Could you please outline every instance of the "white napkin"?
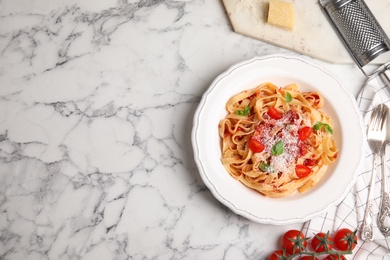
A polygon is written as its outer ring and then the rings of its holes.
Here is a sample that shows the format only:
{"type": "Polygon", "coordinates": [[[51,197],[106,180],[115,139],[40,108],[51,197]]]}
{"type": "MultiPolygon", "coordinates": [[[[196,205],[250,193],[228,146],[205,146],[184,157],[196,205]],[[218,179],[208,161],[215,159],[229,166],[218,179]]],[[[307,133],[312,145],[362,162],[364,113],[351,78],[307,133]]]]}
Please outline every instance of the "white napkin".
{"type": "MultiPolygon", "coordinates": [[[[358,173],[357,182],[342,202],[322,216],[312,219],[304,224],[303,231],[308,237],[313,237],[315,233],[322,232],[328,232],[332,233],[341,228],[348,228],[352,230],[358,229],[358,244],[354,251],[353,255],[346,255],[347,259],[390,259],[390,239],[383,236],[377,226],[377,220],[380,201],[381,185],[380,181],[381,177],[381,165],[378,165],[378,171],[375,188],[374,221],[374,241],[370,242],[363,241],[360,237],[360,233],[371,174],[373,157],[372,153],[366,141],[364,147],[364,161],[361,168],[358,173]]],[[[390,91],[378,77],[371,78],[373,79],[368,79],[358,96],[357,101],[360,110],[363,116],[365,130],[366,130],[371,114],[373,108],[380,103],[384,103],[390,106],[390,91]]],[[[390,166],[389,158],[389,154],[386,159],[387,163],[387,170],[390,166]]],[[[387,147],[388,152],[390,155],[390,147],[387,147]]],[[[390,169],[387,174],[390,175],[390,169]]],[[[354,132],[354,129],[349,130],[354,132]]]]}

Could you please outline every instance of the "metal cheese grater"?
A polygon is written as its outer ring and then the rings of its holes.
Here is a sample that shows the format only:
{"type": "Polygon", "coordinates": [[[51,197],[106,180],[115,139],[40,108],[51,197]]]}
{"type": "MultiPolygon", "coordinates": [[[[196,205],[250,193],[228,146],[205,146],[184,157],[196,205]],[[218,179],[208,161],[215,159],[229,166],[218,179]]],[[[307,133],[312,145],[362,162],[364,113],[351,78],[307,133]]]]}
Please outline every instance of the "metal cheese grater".
{"type": "Polygon", "coordinates": [[[364,74],[368,77],[381,74],[386,70],[389,70],[390,58],[390,40],[366,4],[363,0],[319,0],[320,3],[327,16],[343,41],[354,60],[364,74]],[[389,55],[389,59],[384,65],[377,69],[372,70],[372,68],[367,69],[369,64],[375,59],[384,54],[389,55]]]}

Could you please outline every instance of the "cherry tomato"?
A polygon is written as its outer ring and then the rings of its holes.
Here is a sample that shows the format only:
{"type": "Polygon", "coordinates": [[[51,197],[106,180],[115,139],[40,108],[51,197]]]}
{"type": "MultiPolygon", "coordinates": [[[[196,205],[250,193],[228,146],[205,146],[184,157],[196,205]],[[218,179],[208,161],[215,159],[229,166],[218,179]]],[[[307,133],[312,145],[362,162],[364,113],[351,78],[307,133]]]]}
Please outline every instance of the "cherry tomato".
{"type": "Polygon", "coordinates": [[[299,140],[303,141],[310,137],[310,135],[311,135],[313,131],[311,127],[306,126],[298,130],[298,136],[299,140]]]}
{"type": "Polygon", "coordinates": [[[281,245],[282,249],[285,249],[288,254],[295,254],[300,252],[306,248],[307,244],[307,240],[306,240],[304,235],[301,231],[297,230],[288,230],[283,236],[281,240],[281,245]]]}
{"type": "Polygon", "coordinates": [[[285,254],[284,256],[283,251],[284,250],[276,250],[270,254],[268,258],[268,260],[287,260],[287,256],[289,255],[285,254]]]}
{"type": "Polygon", "coordinates": [[[313,237],[311,241],[311,245],[314,251],[317,252],[317,253],[326,251],[326,248],[328,248],[328,250],[332,250],[333,246],[332,245],[332,238],[327,234],[321,232],[319,233],[318,233],[313,237]]]}
{"type": "Polygon", "coordinates": [[[318,258],[313,256],[310,256],[306,255],[308,256],[303,256],[300,258],[298,259],[301,260],[318,260],[318,258]]]}
{"type": "Polygon", "coordinates": [[[337,249],[342,250],[340,251],[352,250],[356,247],[357,243],[357,237],[355,233],[348,229],[346,228],[341,229],[337,230],[333,237],[334,245],[337,249]]]}
{"type": "Polygon", "coordinates": [[[304,165],[296,165],[295,168],[296,176],[299,178],[303,178],[307,176],[311,173],[311,169],[308,167],[304,165]]]}
{"type": "Polygon", "coordinates": [[[269,116],[274,119],[280,119],[282,118],[282,114],[275,108],[274,107],[270,107],[267,113],[268,113],[269,116]]]}
{"type": "Polygon", "coordinates": [[[339,255],[329,255],[323,260],[346,260],[346,257],[343,255],[337,256],[339,255]]]}
{"type": "Polygon", "coordinates": [[[263,151],[265,147],[259,140],[255,138],[251,138],[248,143],[249,147],[253,152],[258,153],[262,152],[263,151]]]}

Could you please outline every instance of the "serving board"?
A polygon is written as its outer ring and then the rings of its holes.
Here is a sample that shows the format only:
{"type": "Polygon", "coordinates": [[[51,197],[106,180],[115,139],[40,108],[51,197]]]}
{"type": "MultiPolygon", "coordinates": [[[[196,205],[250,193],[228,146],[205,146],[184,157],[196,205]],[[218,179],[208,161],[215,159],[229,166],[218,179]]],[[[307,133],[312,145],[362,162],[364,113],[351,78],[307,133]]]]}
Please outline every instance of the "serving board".
{"type": "MultiPolygon", "coordinates": [[[[252,38],[266,42],[331,63],[349,64],[354,62],[351,56],[322,10],[319,2],[315,0],[285,0],[292,2],[294,6],[296,20],[293,31],[289,31],[270,25],[266,23],[269,0],[222,0],[232,25],[235,32],[252,38]]],[[[366,0],[366,3],[388,36],[390,36],[390,0],[366,0]]],[[[381,56],[375,63],[383,63],[384,61],[381,56]]]]}

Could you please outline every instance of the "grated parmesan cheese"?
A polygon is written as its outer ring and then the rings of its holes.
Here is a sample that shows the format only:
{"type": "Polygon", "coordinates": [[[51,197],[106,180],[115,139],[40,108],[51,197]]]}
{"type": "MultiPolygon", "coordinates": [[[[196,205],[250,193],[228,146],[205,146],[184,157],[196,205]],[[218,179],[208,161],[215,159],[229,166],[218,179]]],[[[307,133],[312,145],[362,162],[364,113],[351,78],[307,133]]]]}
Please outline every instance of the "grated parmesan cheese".
{"type": "Polygon", "coordinates": [[[294,174],[294,169],[295,161],[299,153],[299,149],[298,145],[299,141],[298,136],[299,127],[304,119],[302,118],[294,119],[291,124],[291,117],[285,116],[281,119],[277,120],[270,118],[267,114],[264,117],[264,124],[259,135],[255,135],[254,137],[264,144],[265,148],[261,153],[255,155],[253,158],[258,162],[269,160],[269,163],[273,168],[276,173],[281,172],[288,174],[294,174]],[[272,156],[272,147],[279,141],[283,141],[284,149],[283,153],[277,156],[272,156]]]}

